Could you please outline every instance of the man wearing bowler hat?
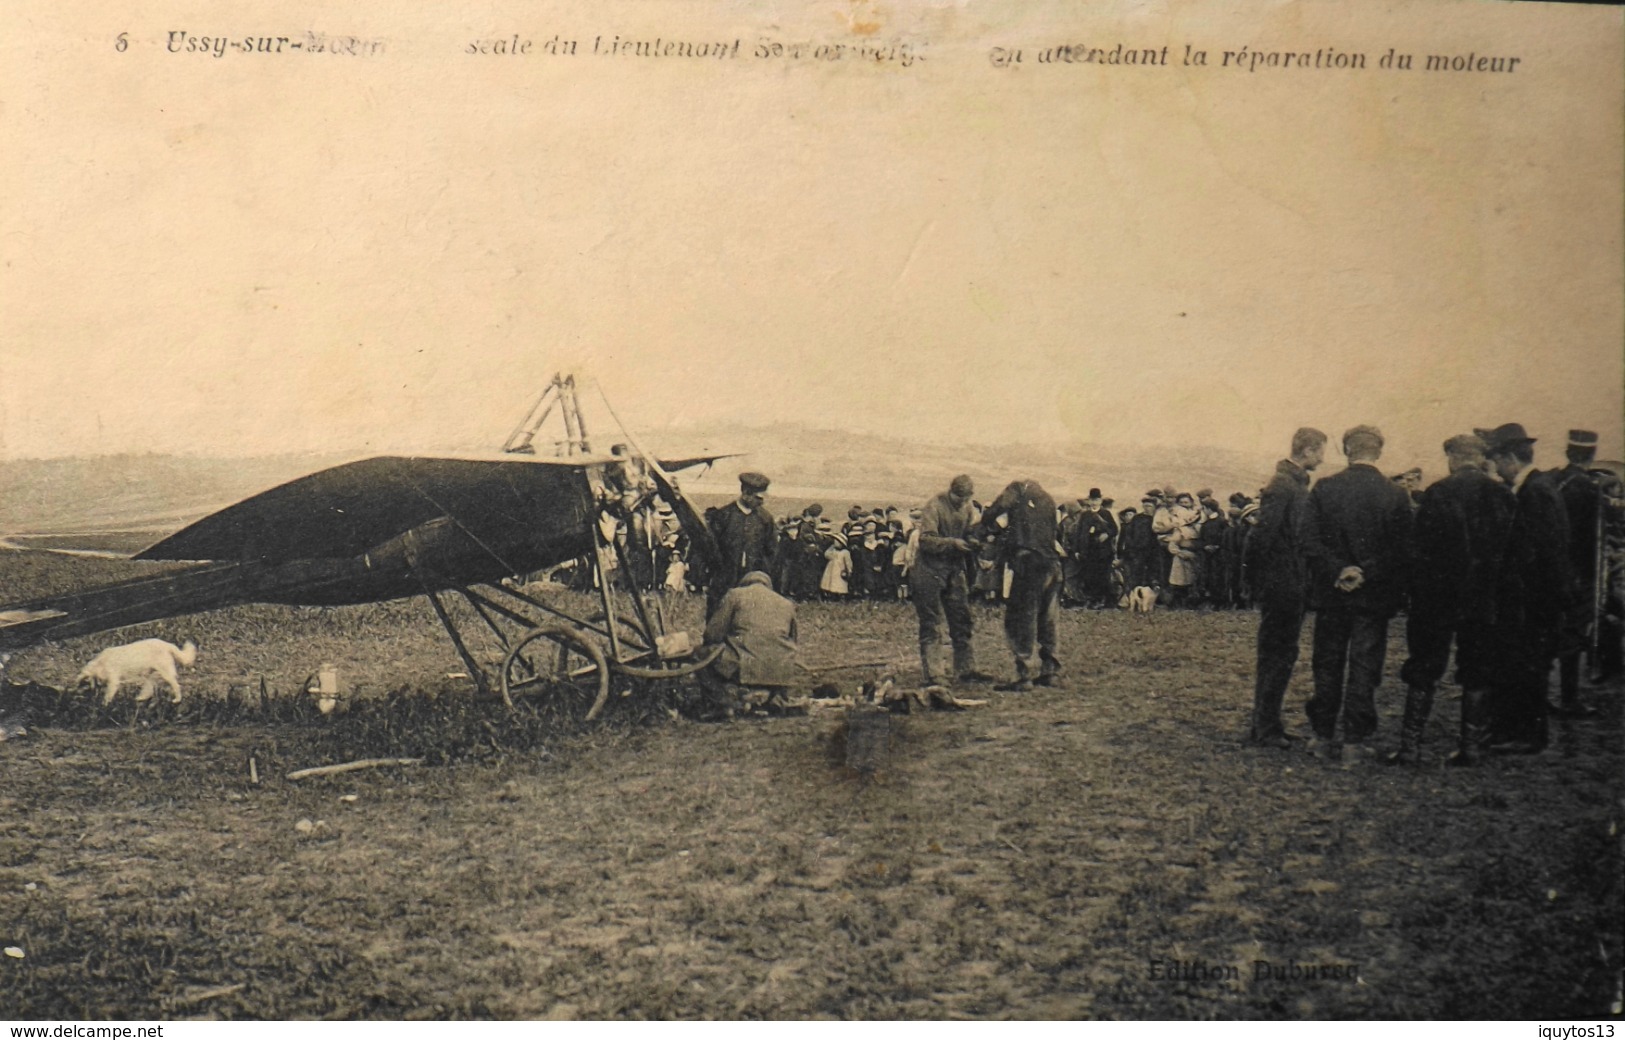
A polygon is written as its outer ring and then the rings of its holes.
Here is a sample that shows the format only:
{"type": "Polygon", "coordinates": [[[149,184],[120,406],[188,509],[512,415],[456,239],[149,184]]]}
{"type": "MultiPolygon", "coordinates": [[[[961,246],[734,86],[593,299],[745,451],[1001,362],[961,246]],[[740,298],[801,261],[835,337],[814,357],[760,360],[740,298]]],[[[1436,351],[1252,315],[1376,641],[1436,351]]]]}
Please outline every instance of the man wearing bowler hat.
{"type": "Polygon", "coordinates": [[[1486,445],[1486,454],[1497,476],[1514,492],[1516,505],[1496,582],[1494,639],[1498,660],[1487,709],[1491,750],[1506,753],[1538,753],[1547,743],[1546,685],[1566,612],[1574,601],[1568,517],[1555,481],[1533,469],[1533,439],[1519,423],[1506,423],[1492,430],[1474,430],[1486,445]]]}
{"type": "Polygon", "coordinates": [[[777,529],[774,519],[763,503],[770,483],[769,478],[759,472],[747,471],[739,475],[741,491],[735,502],[708,510],[705,519],[719,550],[718,568],[711,576],[707,589],[707,619],[711,617],[725,594],[746,574],[757,570],[771,575],[777,548],[777,529]]]}

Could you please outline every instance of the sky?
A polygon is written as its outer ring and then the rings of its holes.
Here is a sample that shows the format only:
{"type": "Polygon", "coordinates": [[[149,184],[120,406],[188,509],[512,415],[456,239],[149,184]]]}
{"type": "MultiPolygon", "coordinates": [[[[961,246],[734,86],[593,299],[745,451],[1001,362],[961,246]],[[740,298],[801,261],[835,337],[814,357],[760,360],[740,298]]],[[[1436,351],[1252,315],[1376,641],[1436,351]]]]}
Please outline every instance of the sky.
{"type": "Polygon", "coordinates": [[[591,373],[639,430],[792,423],[931,441],[1204,444],[1279,455],[1296,426],[1381,425],[1396,461],[1436,460],[1442,440],[1472,427],[1521,421],[1549,452],[1574,425],[1599,430],[1603,456],[1621,457],[1625,368],[1625,40],[1620,9],[1557,4],[1268,2],[1263,4],[823,1],[780,5],[609,0],[600,4],[349,5],[342,16],[315,4],[163,1],[113,16],[94,3],[20,0],[0,52],[0,459],[142,451],[221,455],[496,446],[555,370],[591,373]],[[171,36],[303,35],[309,30],[384,41],[375,56],[168,52],[171,36]],[[717,60],[590,55],[592,39],[741,40],[740,58],[717,60]],[[1218,64],[1241,49],[1365,53],[1367,70],[1239,69],[1218,64]],[[912,49],[914,63],[753,57],[762,40],[912,49]],[[1520,56],[1513,74],[1377,69],[1390,46],[1400,53],[1520,56]],[[1166,68],[1039,62],[1046,47],[1170,48],[1166,68]],[[468,55],[468,44],[516,35],[535,42],[528,55],[468,55]],[[540,53],[553,36],[579,43],[574,57],[540,53]],[[1208,51],[1209,67],[1182,66],[1184,43],[1208,51]],[[993,47],[1023,58],[995,68],[993,47]]]}

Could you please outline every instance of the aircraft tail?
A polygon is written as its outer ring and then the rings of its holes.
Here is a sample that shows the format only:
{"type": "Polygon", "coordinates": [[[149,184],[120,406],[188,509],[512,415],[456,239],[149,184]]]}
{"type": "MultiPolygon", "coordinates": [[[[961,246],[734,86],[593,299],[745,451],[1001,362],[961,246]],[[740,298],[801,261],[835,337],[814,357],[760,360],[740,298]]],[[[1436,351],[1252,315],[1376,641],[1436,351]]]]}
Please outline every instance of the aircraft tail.
{"type": "Polygon", "coordinates": [[[243,563],[210,563],[22,603],[0,605],[0,651],[19,650],[49,640],[61,640],[155,620],[201,612],[243,601],[243,563]]]}

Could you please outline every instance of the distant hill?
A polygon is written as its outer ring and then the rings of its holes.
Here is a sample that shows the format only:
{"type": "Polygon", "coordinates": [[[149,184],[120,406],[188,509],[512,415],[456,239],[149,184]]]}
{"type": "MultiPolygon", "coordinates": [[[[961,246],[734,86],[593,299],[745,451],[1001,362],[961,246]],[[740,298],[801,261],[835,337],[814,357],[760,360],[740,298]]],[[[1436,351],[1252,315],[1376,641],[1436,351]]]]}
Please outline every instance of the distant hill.
{"type": "MultiPolygon", "coordinates": [[[[978,483],[978,497],[986,502],[1013,477],[1037,478],[1058,500],[1084,495],[1090,487],[1099,487],[1121,507],[1136,502],[1147,487],[1172,485],[1185,490],[1212,488],[1221,498],[1238,489],[1254,494],[1272,470],[1273,459],[1206,446],[1183,448],[1072,445],[949,446],[789,425],[769,428],[718,426],[685,428],[641,437],[647,447],[667,457],[710,451],[738,451],[742,457],[723,460],[709,471],[689,474],[683,485],[703,498],[732,496],[740,469],[758,469],[774,478],[771,499],[776,513],[788,512],[816,499],[835,509],[854,504],[916,504],[943,488],[955,473],[968,472],[978,483]]],[[[361,456],[352,453],[229,459],[153,454],[0,461],[0,535],[120,532],[123,544],[144,544],[222,506],[304,474],[361,456]]]]}
{"type": "Polygon", "coordinates": [[[0,534],[139,530],[164,533],[237,500],[299,476],[356,457],[352,455],[288,455],[241,459],[143,454],[0,461],[0,534]]]}
{"type": "Polygon", "coordinates": [[[787,504],[818,499],[829,507],[846,498],[863,505],[919,502],[943,489],[954,474],[967,473],[977,481],[978,497],[986,501],[1013,478],[1035,478],[1059,500],[1083,496],[1093,486],[1116,500],[1118,508],[1135,503],[1147,488],[1172,485],[1183,490],[1212,489],[1221,499],[1238,490],[1254,495],[1273,471],[1275,459],[1211,446],[1170,447],[1080,444],[946,445],[788,425],[765,428],[738,426],[673,431],[662,441],[661,452],[671,454],[708,449],[748,452],[742,458],[722,460],[705,476],[684,481],[685,488],[705,493],[731,494],[737,491],[736,474],[744,468],[762,471],[774,479],[770,500],[787,504]]]}

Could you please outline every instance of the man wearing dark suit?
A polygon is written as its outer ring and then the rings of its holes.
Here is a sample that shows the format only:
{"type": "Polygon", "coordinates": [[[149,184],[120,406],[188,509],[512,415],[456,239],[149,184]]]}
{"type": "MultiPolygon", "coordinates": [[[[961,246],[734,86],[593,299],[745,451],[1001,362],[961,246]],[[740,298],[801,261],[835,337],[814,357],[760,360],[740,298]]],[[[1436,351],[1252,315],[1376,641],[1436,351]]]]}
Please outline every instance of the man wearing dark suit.
{"type": "Polygon", "coordinates": [[[1096,609],[1106,606],[1110,596],[1111,568],[1115,553],[1116,528],[1108,512],[1102,510],[1103,503],[1099,489],[1091,489],[1084,510],[1074,531],[1070,547],[1079,562],[1083,599],[1086,606],[1096,609]]]}
{"type": "Polygon", "coordinates": [[[1108,536],[1106,547],[1107,580],[1106,585],[1107,595],[1104,606],[1111,609],[1123,593],[1117,550],[1121,534],[1121,527],[1114,508],[1114,499],[1102,498],[1100,506],[1100,515],[1108,536]]]}
{"type": "Polygon", "coordinates": [[[1217,502],[1210,497],[1201,501],[1204,518],[1199,529],[1198,554],[1201,560],[1200,574],[1203,597],[1212,609],[1224,609],[1231,606],[1232,595],[1228,583],[1230,569],[1227,554],[1229,525],[1217,502]]]}
{"type": "Polygon", "coordinates": [[[729,505],[708,510],[705,519],[719,550],[718,569],[708,578],[706,618],[712,617],[725,594],[739,583],[744,574],[754,571],[772,574],[777,546],[777,529],[773,517],[763,504],[770,480],[759,472],[740,473],[741,492],[738,499],[729,505]]]}
{"type": "Polygon", "coordinates": [[[1300,428],[1293,436],[1290,457],[1279,462],[1274,476],[1262,493],[1258,522],[1244,545],[1244,581],[1260,611],[1254,703],[1248,742],[1282,749],[1290,744],[1281,719],[1282,702],[1298,655],[1304,611],[1305,578],[1302,533],[1311,473],[1323,460],[1327,436],[1315,428],[1300,428]]]}
{"type": "Polygon", "coordinates": [[[1120,542],[1120,551],[1125,571],[1125,583],[1130,590],[1137,587],[1160,587],[1161,559],[1167,555],[1157,538],[1153,525],[1158,499],[1148,492],[1142,500],[1140,511],[1123,526],[1120,542]]]}
{"type": "Polygon", "coordinates": [[[1229,591],[1232,606],[1239,609],[1251,606],[1242,580],[1245,544],[1253,528],[1250,518],[1256,516],[1257,506],[1239,492],[1230,497],[1228,515],[1229,523],[1225,533],[1223,553],[1227,568],[1226,584],[1229,591]]]}
{"type": "Polygon", "coordinates": [[[1487,711],[1492,750],[1510,753],[1538,753],[1547,743],[1546,686],[1566,611],[1574,605],[1568,519],[1560,492],[1551,477],[1533,470],[1533,439],[1520,424],[1508,423],[1489,431],[1475,431],[1487,444],[1487,455],[1498,476],[1515,493],[1516,507],[1496,583],[1494,640],[1498,658],[1487,711]]]}
{"type": "Polygon", "coordinates": [[[1481,706],[1494,673],[1492,630],[1495,582],[1515,506],[1511,492],[1487,472],[1484,441],[1475,435],[1459,435],[1444,442],[1449,474],[1421,493],[1415,516],[1415,558],[1405,630],[1409,654],[1399,674],[1408,687],[1399,748],[1389,761],[1396,763],[1413,761],[1432,706],[1437,681],[1445,674],[1454,642],[1457,680],[1462,689],[1460,750],[1451,762],[1467,766],[1477,762],[1481,706]]]}
{"type": "Polygon", "coordinates": [[[1374,426],[1351,427],[1343,436],[1342,447],[1350,465],[1343,471],[1321,480],[1310,493],[1303,534],[1309,574],[1308,604],[1316,613],[1313,641],[1314,692],[1305,708],[1326,758],[1339,757],[1338,725],[1341,718],[1343,742],[1362,743],[1376,731],[1375,691],[1382,678],[1389,620],[1404,602],[1412,537],[1411,497],[1375,467],[1384,446],[1383,436],[1374,426]]]}
{"type": "Polygon", "coordinates": [[[1602,530],[1601,522],[1603,498],[1599,482],[1588,468],[1595,458],[1598,436],[1594,431],[1570,430],[1566,453],[1569,465],[1554,475],[1554,480],[1563,500],[1568,519],[1571,570],[1576,588],[1575,604],[1566,617],[1559,653],[1560,705],[1555,712],[1563,717],[1578,718],[1594,716],[1597,711],[1579,701],[1579,687],[1581,658],[1590,638],[1598,592],[1598,545],[1602,530]]]}

